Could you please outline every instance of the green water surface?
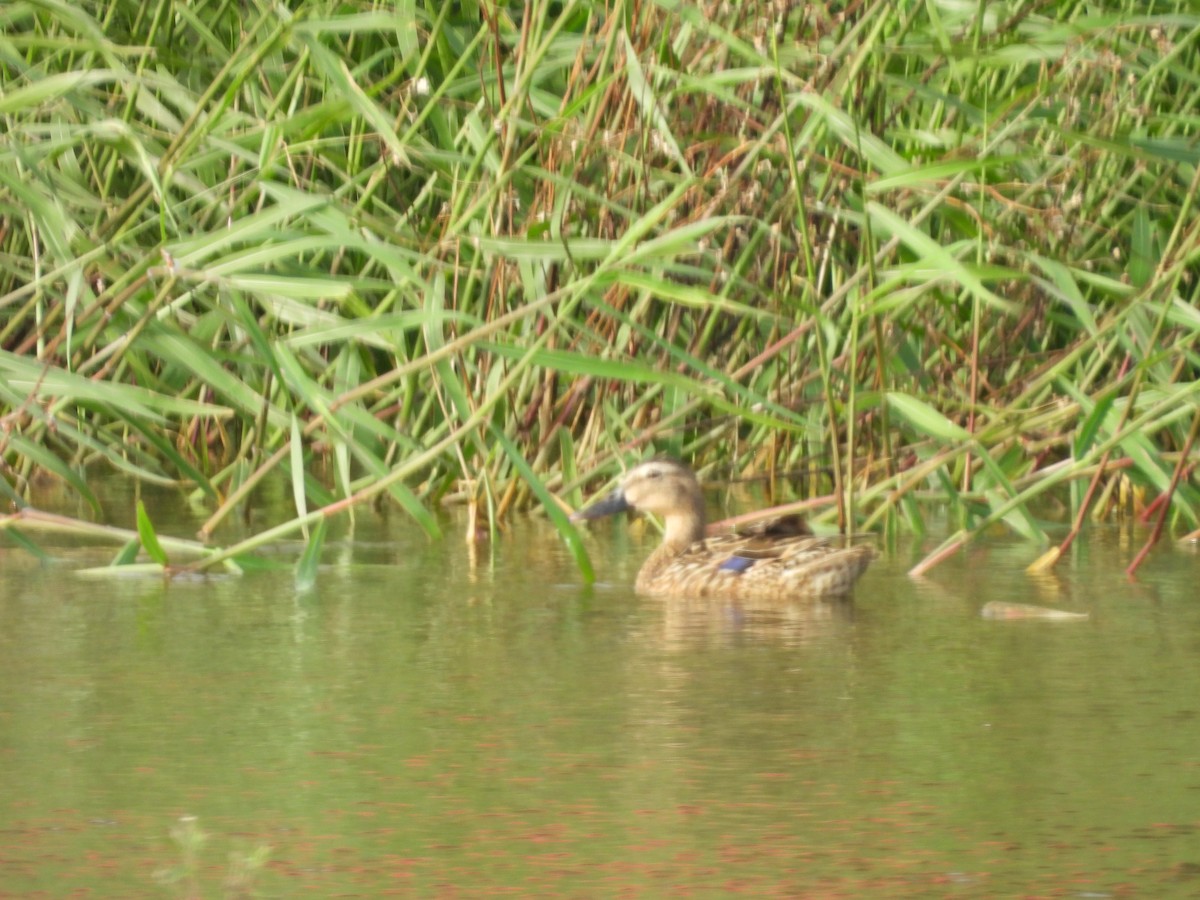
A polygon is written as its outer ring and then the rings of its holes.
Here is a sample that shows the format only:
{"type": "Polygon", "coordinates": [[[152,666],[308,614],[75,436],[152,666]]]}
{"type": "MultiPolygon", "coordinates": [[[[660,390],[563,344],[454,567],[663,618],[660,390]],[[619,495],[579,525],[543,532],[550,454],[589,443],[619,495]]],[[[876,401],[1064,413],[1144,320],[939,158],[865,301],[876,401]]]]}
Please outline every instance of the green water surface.
{"type": "MultiPolygon", "coordinates": [[[[111,551],[58,545],[49,565],[0,542],[0,897],[432,896],[1200,897],[1200,584],[1194,552],[1164,543],[1133,583],[1121,573],[1142,535],[1115,529],[1091,533],[1048,580],[1023,573],[1038,549],[1005,539],[977,544],[917,582],[904,573],[929,546],[890,548],[866,575],[852,602],[757,609],[637,598],[629,586],[653,540],[613,521],[588,538],[602,580],[585,587],[553,530],[537,520],[520,521],[493,543],[469,547],[451,516],[445,541],[432,542],[400,520],[365,517],[332,539],[315,590],[297,594],[288,570],[163,584],[155,579],[81,580],[72,570],[106,559],[111,551]],[[989,600],[1042,604],[1091,613],[1085,622],[985,621],[978,611],[989,600]]],[[[181,515],[173,533],[195,527],[181,515]]]]}

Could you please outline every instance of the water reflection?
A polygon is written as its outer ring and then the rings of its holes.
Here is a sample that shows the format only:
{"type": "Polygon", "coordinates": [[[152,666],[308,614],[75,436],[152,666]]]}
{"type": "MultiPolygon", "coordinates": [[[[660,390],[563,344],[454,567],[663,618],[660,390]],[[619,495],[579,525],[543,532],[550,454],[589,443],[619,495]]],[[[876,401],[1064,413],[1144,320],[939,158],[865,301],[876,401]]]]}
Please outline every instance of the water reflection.
{"type": "MultiPolygon", "coordinates": [[[[1164,546],[1135,585],[1121,571],[1134,541],[1096,529],[1049,578],[1024,575],[1033,553],[1018,541],[992,540],[972,547],[918,582],[904,575],[923,547],[893,546],[868,570],[852,600],[756,605],[640,598],[629,587],[653,539],[617,526],[590,539],[600,582],[584,587],[553,530],[534,520],[519,522],[492,542],[467,546],[454,519],[440,543],[399,522],[366,517],[334,534],[314,590],[297,595],[288,570],[169,584],[153,579],[80,581],[69,568],[109,552],[59,546],[53,566],[0,547],[0,825],[6,837],[0,884],[14,895],[151,895],[154,872],[182,861],[168,834],[185,814],[211,835],[196,872],[205,896],[222,896],[228,854],[249,860],[260,845],[272,848],[252,887],[269,896],[367,894],[667,895],[676,891],[798,896],[986,896],[1195,892],[1195,798],[1200,787],[1200,606],[1194,601],[1194,553],[1164,546]],[[1090,613],[1086,623],[988,621],[978,614],[991,601],[1033,603],[1090,613]]],[[[166,497],[150,514],[164,532],[187,534],[193,514],[171,521],[166,497]]]]}
{"type": "Polygon", "coordinates": [[[677,650],[699,646],[725,646],[749,640],[762,641],[793,647],[801,647],[814,641],[835,639],[838,632],[848,628],[854,619],[854,602],[851,598],[785,600],[768,603],[737,602],[711,598],[647,598],[646,605],[660,610],[661,626],[658,637],[664,650],[677,650]]]}

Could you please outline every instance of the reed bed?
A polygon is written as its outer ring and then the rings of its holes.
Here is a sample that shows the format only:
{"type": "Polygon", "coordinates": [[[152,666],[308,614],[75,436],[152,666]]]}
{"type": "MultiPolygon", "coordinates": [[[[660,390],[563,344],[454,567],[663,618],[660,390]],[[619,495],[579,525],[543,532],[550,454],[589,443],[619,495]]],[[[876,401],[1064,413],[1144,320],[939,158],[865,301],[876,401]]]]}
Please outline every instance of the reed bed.
{"type": "MultiPolygon", "coordinates": [[[[1200,422],[1197,373],[1200,146],[1200,17],[1189,2],[727,2],[612,0],[344,3],[207,0],[16,0],[0,12],[0,489],[20,509],[31,478],[48,472],[94,504],[87,476],[101,465],[195,493],[212,512],[200,538],[209,540],[270,472],[285,471],[293,484],[295,519],[200,554],[207,567],[364,503],[395,503],[436,536],[438,502],[469,503],[475,532],[531,506],[549,514],[587,572],[586,551],[563,511],[636,458],[666,453],[691,461],[712,479],[764,478],[775,497],[800,500],[843,530],[922,533],[931,500],[950,510],[957,532],[916,568],[921,571],[1001,521],[1031,541],[1031,558],[1050,546],[1043,513],[1052,499],[1065,523],[1041,565],[1051,565],[1088,516],[1135,512],[1158,517],[1151,537],[1199,528],[1193,445],[1200,422]]],[[[150,552],[154,528],[139,511],[140,544],[150,552]]],[[[0,521],[0,530],[21,531],[21,512],[0,521]]]]}

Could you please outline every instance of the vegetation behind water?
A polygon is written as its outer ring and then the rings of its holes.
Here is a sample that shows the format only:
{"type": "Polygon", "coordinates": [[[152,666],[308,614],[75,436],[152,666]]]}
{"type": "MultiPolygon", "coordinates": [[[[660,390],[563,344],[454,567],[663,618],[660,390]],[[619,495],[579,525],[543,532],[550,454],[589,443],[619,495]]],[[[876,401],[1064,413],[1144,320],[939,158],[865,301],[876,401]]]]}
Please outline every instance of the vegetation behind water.
{"type": "Polygon", "coordinates": [[[19,503],[36,473],[53,473],[88,500],[87,468],[102,463],[151,481],[182,483],[211,509],[210,534],[268,473],[283,468],[294,482],[297,519],[232,548],[239,551],[368,500],[395,502],[436,535],[432,505],[448,496],[465,499],[491,524],[532,503],[546,509],[587,565],[563,508],[637,457],[666,452],[696,463],[709,478],[785,476],[845,530],[922,530],[923,499],[949,503],[961,528],[943,552],[1000,520],[1037,543],[1045,539],[1033,502],[1053,492],[1077,523],[1144,497],[1163,523],[1195,529],[1200,505],[1187,461],[1197,427],[1197,308],[1200,14],[1179,2],[840,3],[512,2],[266,3],[19,0],[0,9],[0,488],[19,503]]]}

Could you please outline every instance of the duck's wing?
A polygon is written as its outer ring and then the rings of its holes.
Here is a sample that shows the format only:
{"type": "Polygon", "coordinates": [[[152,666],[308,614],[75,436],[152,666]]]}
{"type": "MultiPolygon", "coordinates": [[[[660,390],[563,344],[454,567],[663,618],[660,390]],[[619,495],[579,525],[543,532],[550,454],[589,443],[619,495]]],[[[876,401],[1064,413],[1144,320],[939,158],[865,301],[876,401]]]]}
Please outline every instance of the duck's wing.
{"type": "Polygon", "coordinates": [[[875,555],[873,548],[865,544],[848,545],[842,538],[824,538],[807,536],[770,538],[756,535],[723,535],[696,542],[652,569],[650,576],[642,573],[644,591],[655,593],[706,596],[723,596],[733,599],[783,599],[802,596],[845,594],[875,555]]]}
{"type": "Polygon", "coordinates": [[[745,571],[752,563],[808,556],[820,556],[835,552],[841,547],[838,539],[821,538],[808,535],[782,536],[775,534],[731,534],[711,537],[692,545],[681,555],[681,559],[696,562],[705,559],[716,563],[718,568],[745,571]]]}

